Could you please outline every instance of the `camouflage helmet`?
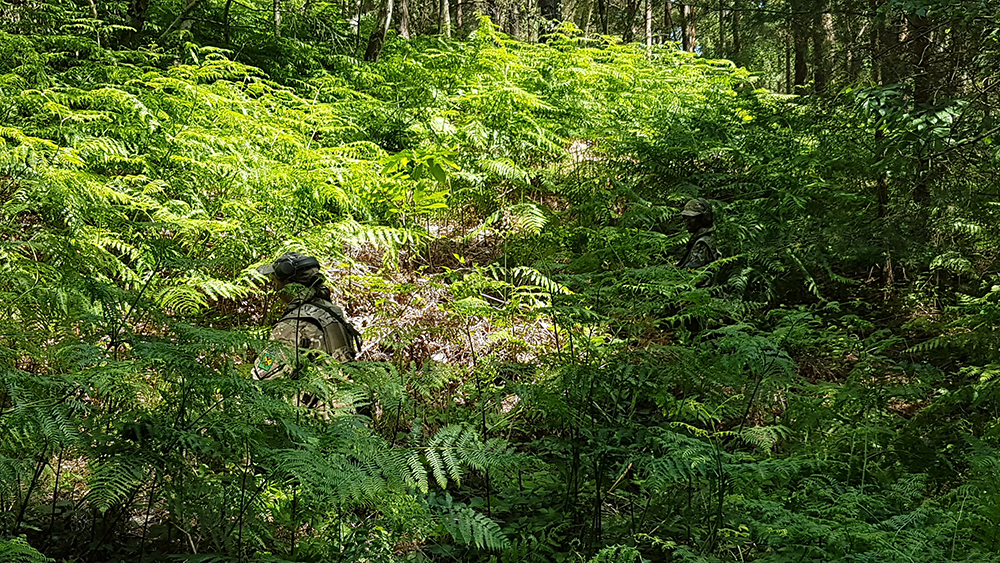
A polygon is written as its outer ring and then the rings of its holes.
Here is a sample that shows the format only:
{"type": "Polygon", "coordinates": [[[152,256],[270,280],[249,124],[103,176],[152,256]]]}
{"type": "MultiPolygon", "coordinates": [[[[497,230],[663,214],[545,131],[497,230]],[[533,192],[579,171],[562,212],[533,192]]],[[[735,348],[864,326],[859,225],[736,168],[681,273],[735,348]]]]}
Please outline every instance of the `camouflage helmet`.
{"type": "Polygon", "coordinates": [[[704,215],[711,219],[713,215],[712,205],[705,198],[696,198],[688,201],[681,212],[681,216],[695,217],[704,215]]]}
{"type": "Polygon", "coordinates": [[[282,255],[273,263],[263,265],[257,268],[258,272],[283,282],[298,283],[309,286],[315,281],[319,274],[320,266],[319,261],[314,257],[295,252],[290,252],[282,255]]]}

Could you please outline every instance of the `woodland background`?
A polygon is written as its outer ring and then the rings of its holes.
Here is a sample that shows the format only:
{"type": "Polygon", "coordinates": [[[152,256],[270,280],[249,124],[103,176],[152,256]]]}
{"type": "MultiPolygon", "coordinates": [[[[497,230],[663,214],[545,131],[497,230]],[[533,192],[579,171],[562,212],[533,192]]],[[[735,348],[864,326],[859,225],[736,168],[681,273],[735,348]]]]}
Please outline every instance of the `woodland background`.
{"type": "Polygon", "coordinates": [[[0,341],[0,560],[25,562],[194,561],[687,561],[995,561],[1000,537],[1000,332],[1000,160],[995,113],[1000,107],[1000,4],[984,0],[750,1],[441,1],[199,0],[6,1],[0,5],[0,341]],[[280,308],[254,268],[292,249],[319,256],[335,294],[367,339],[360,360],[332,373],[310,368],[294,380],[255,382],[248,373],[280,308]],[[713,201],[724,259],[693,273],[672,266],[686,239],[677,211],[690,196],[713,201]],[[303,389],[338,407],[328,421],[294,404],[303,389]]]}

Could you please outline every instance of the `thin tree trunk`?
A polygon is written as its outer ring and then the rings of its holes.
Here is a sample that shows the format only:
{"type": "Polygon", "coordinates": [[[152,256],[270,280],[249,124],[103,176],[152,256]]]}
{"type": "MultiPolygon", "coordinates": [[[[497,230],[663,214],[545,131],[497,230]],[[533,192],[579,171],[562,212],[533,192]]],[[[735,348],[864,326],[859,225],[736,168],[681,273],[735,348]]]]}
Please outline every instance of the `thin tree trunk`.
{"type": "Polygon", "coordinates": [[[537,1],[538,0],[526,0],[526,13],[528,14],[527,25],[527,39],[529,43],[537,43],[539,40],[539,19],[537,16],[539,7],[537,1]]]}
{"type": "Polygon", "coordinates": [[[451,37],[451,24],[449,0],[440,0],[439,7],[440,5],[439,33],[449,38],[451,37]]]}
{"type": "Polygon", "coordinates": [[[733,0],[733,9],[731,18],[732,32],[732,59],[739,64],[742,48],[742,31],[741,26],[742,4],[742,0],[733,0]]]}
{"type": "MultiPolygon", "coordinates": [[[[881,53],[883,46],[883,40],[885,33],[884,24],[880,21],[872,26],[870,33],[870,50],[872,58],[871,65],[873,77],[876,86],[882,86],[884,72],[881,53]]],[[[887,216],[889,203],[888,182],[884,167],[872,167],[876,174],[875,191],[878,218],[883,218],[887,216]]],[[[874,127],[874,149],[873,160],[878,161],[885,157],[883,143],[884,138],[883,123],[884,117],[877,115],[874,127]]],[[[869,7],[873,14],[878,10],[880,0],[870,0],[869,7]]]]}
{"type": "Polygon", "coordinates": [[[795,0],[790,5],[792,12],[789,22],[791,26],[791,30],[794,53],[794,85],[796,93],[801,93],[801,89],[805,86],[808,75],[808,54],[809,36],[805,16],[807,12],[804,0],[795,0]]]}
{"type": "Polygon", "coordinates": [[[599,19],[599,26],[602,34],[607,35],[608,33],[608,20],[607,7],[606,0],[597,0],[598,13],[599,19]]]}
{"type": "MultiPolygon", "coordinates": [[[[925,109],[932,101],[932,71],[930,63],[931,39],[931,27],[926,17],[909,14],[907,18],[910,52],[913,81],[913,99],[914,109],[919,112],[925,109]]],[[[931,163],[923,147],[918,149],[914,190],[914,201],[921,206],[926,206],[930,201],[930,183],[931,163]]]]}
{"type": "Polygon", "coordinates": [[[380,7],[378,17],[377,23],[370,36],[364,58],[369,62],[376,62],[379,58],[392,17],[394,0],[384,0],[380,7]]]}
{"type": "Polygon", "coordinates": [[[226,0],[226,3],[224,7],[224,13],[223,17],[224,25],[224,43],[228,48],[231,44],[231,22],[230,18],[231,6],[234,0],[226,0]]]}
{"type": "Polygon", "coordinates": [[[792,66],[791,62],[792,58],[791,29],[785,35],[785,93],[789,95],[792,91],[792,66]]]}
{"type": "Polygon", "coordinates": [[[672,0],[665,0],[664,5],[664,41],[673,40],[674,36],[674,27],[672,15],[673,8],[673,4],[672,0]]]}
{"type": "Polygon", "coordinates": [[[510,34],[515,40],[522,40],[521,19],[521,14],[518,3],[516,1],[511,3],[510,10],[511,11],[509,20],[510,22],[510,34]]]}
{"type": "Polygon", "coordinates": [[[635,39],[635,27],[634,22],[637,9],[637,0],[627,0],[626,17],[622,35],[622,39],[624,43],[632,43],[635,39]]]}
{"type": "Polygon", "coordinates": [[[360,47],[361,35],[361,24],[363,5],[363,0],[357,0],[355,6],[355,17],[354,21],[355,29],[355,47],[354,51],[356,54],[360,47]]]}
{"type": "Polygon", "coordinates": [[[593,13],[594,4],[593,0],[585,0],[584,3],[585,8],[581,23],[582,25],[580,26],[583,31],[585,35],[589,35],[591,30],[591,24],[593,13]]]}
{"type": "Polygon", "coordinates": [[[645,15],[644,22],[646,47],[646,56],[650,58],[652,50],[652,0],[645,0],[645,15]]]}
{"type": "Polygon", "coordinates": [[[695,11],[694,7],[687,4],[681,4],[682,50],[689,52],[694,52],[697,45],[695,23],[695,11]]]}
{"type": "Polygon", "coordinates": [[[273,0],[273,16],[274,34],[275,38],[280,38],[281,18],[281,0],[273,0]]]}
{"type": "Polygon", "coordinates": [[[814,22],[813,39],[814,92],[821,95],[826,92],[832,73],[832,51],[834,44],[832,15],[826,11],[827,5],[824,1],[821,6],[823,11],[817,14],[814,22]]]}
{"type": "Polygon", "coordinates": [[[408,4],[408,0],[400,0],[399,20],[398,29],[400,37],[406,39],[410,39],[410,28],[408,4]]]}
{"type": "Polygon", "coordinates": [[[725,32],[726,28],[725,23],[725,9],[722,0],[720,0],[718,8],[718,28],[719,35],[718,56],[725,56],[726,50],[726,37],[725,32]]]}

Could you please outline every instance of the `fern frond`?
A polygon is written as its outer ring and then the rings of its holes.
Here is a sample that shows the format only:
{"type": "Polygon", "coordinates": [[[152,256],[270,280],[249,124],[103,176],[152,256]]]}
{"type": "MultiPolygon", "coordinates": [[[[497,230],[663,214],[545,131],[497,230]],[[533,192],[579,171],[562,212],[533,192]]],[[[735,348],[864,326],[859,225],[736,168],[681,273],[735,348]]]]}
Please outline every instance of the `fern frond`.
{"type": "Polygon", "coordinates": [[[483,514],[477,512],[469,506],[462,505],[441,516],[441,522],[450,535],[460,544],[473,546],[479,549],[485,549],[493,551],[501,551],[510,545],[509,539],[505,536],[498,524],[483,514]]]}

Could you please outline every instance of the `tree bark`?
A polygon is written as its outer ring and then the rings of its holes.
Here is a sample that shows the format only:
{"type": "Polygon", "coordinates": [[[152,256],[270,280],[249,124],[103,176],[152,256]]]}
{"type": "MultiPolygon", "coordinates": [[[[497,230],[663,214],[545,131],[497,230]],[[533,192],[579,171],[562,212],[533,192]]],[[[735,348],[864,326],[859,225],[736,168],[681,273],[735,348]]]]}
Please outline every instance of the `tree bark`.
{"type": "Polygon", "coordinates": [[[742,44],[742,31],[741,26],[742,4],[742,0],[733,0],[733,10],[731,18],[732,32],[732,60],[738,64],[741,58],[742,44]]]}
{"type": "Polygon", "coordinates": [[[646,43],[645,48],[647,57],[651,57],[652,45],[652,0],[645,0],[645,19],[644,17],[645,39],[646,43]]]}
{"type": "Polygon", "coordinates": [[[517,40],[522,40],[521,19],[521,14],[518,3],[516,1],[511,3],[510,9],[511,11],[509,20],[510,36],[517,40]]]}
{"type": "Polygon", "coordinates": [[[725,9],[722,0],[720,0],[718,7],[718,24],[719,42],[717,51],[719,57],[724,57],[726,53],[725,16],[725,9]]]}
{"type": "Polygon", "coordinates": [[[664,7],[664,41],[670,40],[674,40],[674,25],[672,16],[673,6],[672,0],[665,0],[664,7]]]}
{"type": "Polygon", "coordinates": [[[791,30],[794,55],[794,91],[801,94],[808,79],[808,62],[809,30],[806,6],[805,0],[794,0],[790,5],[792,12],[789,22],[791,26],[791,30]]]}
{"type": "Polygon", "coordinates": [[[785,93],[789,95],[792,91],[792,49],[791,30],[789,29],[785,36],[785,93]]]}
{"type": "Polygon", "coordinates": [[[449,38],[451,37],[451,24],[449,0],[440,0],[439,7],[440,5],[439,33],[449,38]]]}
{"type": "Polygon", "coordinates": [[[682,42],[682,50],[689,52],[695,52],[697,44],[696,37],[695,20],[695,11],[694,7],[683,3],[680,7],[681,12],[682,42]]]}
{"type": "Polygon", "coordinates": [[[584,9],[579,27],[583,30],[584,34],[589,35],[591,30],[591,24],[594,8],[594,4],[593,0],[584,0],[584,9]]]}
{"type": "Polygon", "coordinates": [[[281,18],[281,7],[280,0],[273,0],[273,16],[274,34],[275,38],[280,38],[281,18]]]}
{"type": "Polygon", "coordinates": [[[226,0],[226,3],[224,7],[224,13],[223,17],[224,25],[224,43],[228,48],[231,44],[231,23],[230,18],[231,6],[234,0],[226,0]]]}
{"type": "Polygon", "coordinates": [[[367,62],[376,62],[380,56],[382,50],[392,17],[394,0],[384,0],[380,6],[377,23],[370,36],[364,57],[367,62]]]}
{"type": "Polygon", "coordinates": [[[599,26],[602,34],[607,35],[608,33],[608,18],[606,0],[597,0],[598,13],[599,19],[599,26]]]}
{"type": "Polygon", "coordinates": [[[814,21],[813,36],[813,58],[814,80],[814,92],[818,94],[824,94],[830,81],[832,73],[832,63],[834,40],[832,15],[826,11],[827,4],[822,1],[821,6],[823,11],[817,14],[814,21]]]}
{"type": "Polygon", "coordinates": [[[627,0],[627,5],[624,28],[623,26],[622,41],[625,43],[632,43],[635,39],[635,27],[634,22],[637,9],[637,0],[627,0]]]}
{"type": "MultiPolygon", "coordinates": [[[[919,112],[926,110],[933,100],[933,73],[930,62],[932,30],[927,18],[910,13],[907,17],[908,36],[910,49],[910,63],[912,68],[913,84],[913,109],[919,112]]],[[[917,150],[915,182],[913,196],[915,202],[922,206],[930,204],[930,185],[931,163],[924,147],[920,146],[917,150]]]]}
{"type": "Polygon", "coordinates": [[[408,4],[408,0],[400,0],[400,4],[398,28],[400,37],[406,39],[410,39],[410,28],[408,4]]]}

